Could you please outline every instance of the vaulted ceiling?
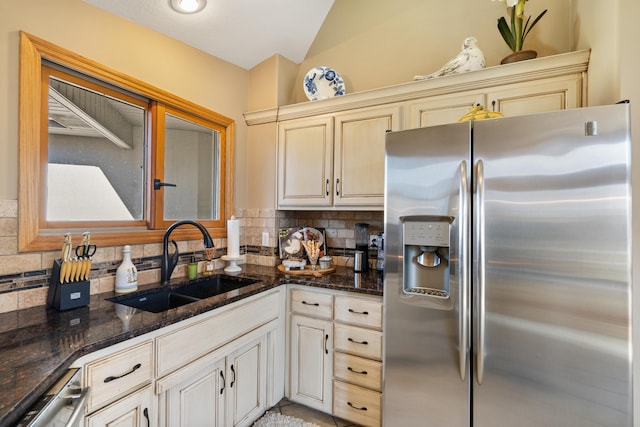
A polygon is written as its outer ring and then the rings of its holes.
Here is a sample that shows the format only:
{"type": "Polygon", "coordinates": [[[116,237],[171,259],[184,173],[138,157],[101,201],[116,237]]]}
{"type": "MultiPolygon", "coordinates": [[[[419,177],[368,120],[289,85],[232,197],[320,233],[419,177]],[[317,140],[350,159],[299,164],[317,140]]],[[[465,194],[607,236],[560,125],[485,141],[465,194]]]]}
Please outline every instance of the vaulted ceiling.
{"type": "Polygon", "coordinates": [[[88,3],[178,40],[219,58],[244,68],[249,69],[275,54],[280,54],[294,62],[301,63],[332,5],[335,0],[207,0],[207,4],[203,10],[195,14],[181,14],[172,9],[168,0],[82,0],[88,3]]]}

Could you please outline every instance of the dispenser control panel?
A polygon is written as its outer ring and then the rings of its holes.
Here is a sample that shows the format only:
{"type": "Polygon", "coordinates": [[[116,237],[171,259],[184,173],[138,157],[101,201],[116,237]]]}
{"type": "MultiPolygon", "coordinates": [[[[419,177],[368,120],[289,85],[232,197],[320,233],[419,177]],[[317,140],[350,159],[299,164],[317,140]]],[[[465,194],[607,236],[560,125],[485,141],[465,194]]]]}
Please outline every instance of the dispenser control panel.
{"type": "Polygon", "coordinates": [[[449,247],[449,230],[450,226],[449,222],[439,221],[430,221],[426,222],[420,221],[408,221],[404,223],[404,244],[409,245],[448,247],[449,247]]]}

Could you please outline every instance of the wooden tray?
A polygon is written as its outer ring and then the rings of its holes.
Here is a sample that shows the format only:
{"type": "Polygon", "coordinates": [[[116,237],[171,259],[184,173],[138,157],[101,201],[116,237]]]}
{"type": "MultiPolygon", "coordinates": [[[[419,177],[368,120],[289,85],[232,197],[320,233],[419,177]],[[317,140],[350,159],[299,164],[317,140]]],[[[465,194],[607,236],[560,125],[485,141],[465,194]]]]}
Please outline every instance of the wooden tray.
{"type": "Polygon", "coordinates": [[[321,269],[317,266],[316,270],[312,270],[310,265],[305,266],[304,270],[298,268],[294,268],[287,270],[281,263],[277,267],[279,271],[280,271],[286,274],[297,275],[301,275],[316,276],[316,277],[328,274],[335,272],[335,267],[331,267],[327,269],[321,269]]]}

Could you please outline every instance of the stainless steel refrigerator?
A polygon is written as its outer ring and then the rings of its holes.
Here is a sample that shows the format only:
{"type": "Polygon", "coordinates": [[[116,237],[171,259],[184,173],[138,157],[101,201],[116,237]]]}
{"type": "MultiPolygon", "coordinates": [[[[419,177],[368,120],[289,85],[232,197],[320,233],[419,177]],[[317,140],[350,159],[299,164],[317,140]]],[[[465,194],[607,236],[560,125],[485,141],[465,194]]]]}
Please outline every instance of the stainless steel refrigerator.
{"type": "Polygon", "coordinates": [[[389,133],[386,140],[385,229],[383,425],[387,427],[438,426],[510,427],[541,426],[632,426],[631,266],[630,115],[628,103],[521,116],[461,123],[389,133]]]}

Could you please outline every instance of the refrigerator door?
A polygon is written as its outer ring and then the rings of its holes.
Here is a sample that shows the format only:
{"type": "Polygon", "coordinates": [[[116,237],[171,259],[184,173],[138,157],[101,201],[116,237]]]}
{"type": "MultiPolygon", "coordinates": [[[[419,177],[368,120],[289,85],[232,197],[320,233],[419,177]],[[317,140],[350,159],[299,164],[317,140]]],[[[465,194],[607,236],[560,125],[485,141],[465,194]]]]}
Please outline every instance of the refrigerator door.
{"type": "Polygon", "coordinates": [[[615,105],[475,122],[473,147],[475,183],[474,204],[474,257],[476,262],[473,303],[476,311],[474,335],[475,366],[473,392],[473,425],[477,427],[502,426],[628,426],[632,425],[630,294],[631,273],[630,252],[630,142],[628,105],[615,105]]]}
{"type": "Polygon", "coordinates": [[[461,263],[470,233],[468,222],[470,207],[469,178],[471,129],[469,122],[386,134],[385,220],[384,363],[383,423],[387,426],[463,426],[470,424],[470,380],[468,300],[468,263],[461,263]]]}

